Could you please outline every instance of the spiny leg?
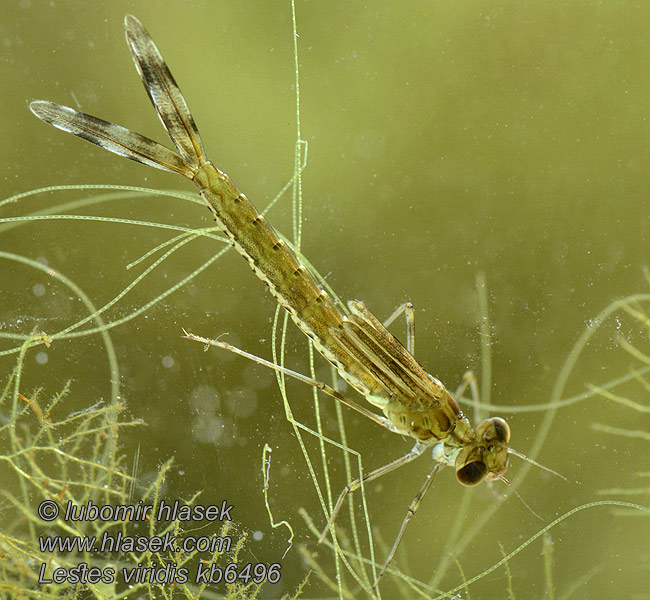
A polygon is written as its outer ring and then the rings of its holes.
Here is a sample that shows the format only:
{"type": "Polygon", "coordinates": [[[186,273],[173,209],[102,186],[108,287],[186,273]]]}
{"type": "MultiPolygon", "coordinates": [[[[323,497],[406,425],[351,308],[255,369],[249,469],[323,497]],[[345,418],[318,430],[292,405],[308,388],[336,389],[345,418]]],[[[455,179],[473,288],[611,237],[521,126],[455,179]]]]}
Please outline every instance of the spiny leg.
{"type": "Polygon", "coordinates": [[[408,524],[413,517],[418,508],[424,496],[427,492],[432,483],[434,478],[440,470],[444,467],[444,463],[438,462],[428,475],[418,493],[410,504],[405,517],[389,554],[377,577],[372,590],[374,591],[382,578],[386,570],[392,561],[402,539],[408,524]]]}
{"type": "Polygon", "coordinates": [[[347,496],[351,493],[360,488],[362,484],[366,484],[412,461],[421,455],[428,446],[420,442],[416,442],[412,449],[405,455],[363,476],[346,485],[340,494],[328,521],[319,538],[318,544],[322,543],[327,533],[331,528],[347,496]]]}
{"type": "Polygon", "coordinates": [[[415,314],[412,302],[406,302],[398,307],[383,323],[387,329],[402,313],[405,315],[406,325],[406,350],[414,357],[415,333],[415,322],[414,324],[415,314]]]}
{"type": "Polygon", "coordinates": [[[244,357],[266,367],[284,374],[316,388],[337,400],[390,431],[396,433],[400,433],[390,420],[382,416],[378,415],[354,401],[346,397],[323,382],[318,381],[295,371],[283,367],[224,342],[201,337],[183,330],[185,338],[205,344],[206,348],[210,346],[220,348],[244,357]]]}

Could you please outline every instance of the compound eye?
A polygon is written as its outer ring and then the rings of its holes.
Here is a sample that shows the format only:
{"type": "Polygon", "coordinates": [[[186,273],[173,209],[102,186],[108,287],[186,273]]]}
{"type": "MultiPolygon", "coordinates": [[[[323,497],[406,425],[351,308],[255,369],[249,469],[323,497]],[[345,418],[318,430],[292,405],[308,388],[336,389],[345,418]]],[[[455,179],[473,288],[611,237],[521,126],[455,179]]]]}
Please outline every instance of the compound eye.
{"type": "Polygon", "coordinates": [[[481,421],[476,428],[477,439],[487,442],[495,442],[503,444],[508,444],[510,439],[510,429],[505,420],[499,417],[494,417],[481,421]]]}
{"type": "Polygon", "coordinates": [[[479,484],[485,477],[487,473],[487,466],[481,461],[473,461],[460,468],[456,473],[458,481],[463,485],[468,486],[473,486],[479,484]]]}
{"type": "Polygon", "coordinates": [[[498,417],[494,417],[490,419],[493,428],[494,436],[494,440],[504,443],[508,443],[510,439],[510,429],[506,421],[498,417]]]}

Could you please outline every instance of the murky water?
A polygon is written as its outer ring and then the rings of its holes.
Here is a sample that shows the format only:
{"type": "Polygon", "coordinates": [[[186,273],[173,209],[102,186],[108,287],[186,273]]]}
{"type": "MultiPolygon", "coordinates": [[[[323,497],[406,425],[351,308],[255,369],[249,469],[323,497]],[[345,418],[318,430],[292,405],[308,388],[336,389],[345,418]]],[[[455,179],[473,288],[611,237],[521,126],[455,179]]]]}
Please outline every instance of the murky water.
{"type": "MultiPolygon", "coordinates": [[[[408,299],[416,305],[417,360],[453,389],[467,369],[482,370],[476,276],[483,271],[488,289],[493,405],[515,408],[548,403],[571,347],[605,307],[622,296],[649,291],[641,268],[649,262],[650,221],[648,202],[650,81],[646,10],[629,1],[600,7],[587,3],[479,4],[384,3],[379,9],[334,2],[298,4],[303,137],[309,142],[308,166],[303,174],[303,252],[342,298],[361,298],[380,317],[408,299]]],[[[189,101],[211,159],[228,173],[259,208],[263,208],[293,174],[296,106],[289,3],[192,2],[159,8],[159,3],[117,1],[101,9],[74,2],[49,7],[13,1],[2,26],[3,133],[5,164],[2,197],[50,184],[110,183],[192,191],[180,180],[122,160],[38,123],[27,111],[27,100],[45,98],[80,108],[161,140],[165,138],[130,61],[122,33],[123,13],[134,12],[151,31],[189,101]]],[[[185,287],[111,332],[117,351],[121,389],[130,416],[144,419],[148,425],[121,437],[127,457],[140,448],[139,473],[143,482],[170,456],[175,462],[164,493],[169,498],[188,497],[199,488],[215,505],[225,498],[235,506],[233,517],[262,539],[249,541],[249,560],[278,561],[286,546],[286,530],[271,530],[262,493],[261,456],[265,442],[273,447],[269,494],[275,520],[289,519],[308,552],[318,551],[297,510],[304,506],[320,528],[325,523],[306,465],[287,421],[273,374],[240,358],[183,341],[181,327],[206,336],[226,335],[227,341],[269,359],[274,302],[238,255],[230,252],[185,287]]],[[[592,500],[617,499],[649,504],[647,494],[633,495],[648,470],[648,440],[600,430],[598,423],[626,431],[648,431],[648,415],[599,396],[558,409],[526,412],[497,411],[512,424],[512,446],[535,457],[570,478],[570,484],[513,460],[507,475],[543,522],[499,486],[462,491],[450,470],[439,477],[408,530],[396,565],[418,580],[430,581],[441,560],[454,552],[468,579],[514,548],[562,513],[592,500]],[[479,517],[496,504],[488,522],[463,543],[479,517]]],[[[552,577],[558,599],[578,586],[572,597],[648,599],[644,578],[650,565],[647,518],[601,507],[578,513],[551,531],[552,577]]],[[[73,279],[99,307],[112,299],[152,261],[127,271],[125,266],[174,234],[164,230],[102,222],[40,221],[0,232],[0,249],[39,259],[73,279]]],[[[28,333],[34,325],[52,334],[88,314],[74,294],[39,271],[3,260],[1,330],[28,333]]],[[[72,378],[69,411],[110,397],[110,370],[98,336],[59,342],[28,359],[23,391],[42,386],[50,396],[72,378]]],[[[620,337],[648,356],[648,329],[634,316],[620,309],[597,330],[558,394],[565,399],[643,367],[643,362],[619,346],[620,337]]],[[[368,508],[378,536],[389,546],[431,463],[424,458],[368,488],[368,508]]],[[[107,313],[107,321],[127,316],[189,273],[223,246],[205,238],[184,246],[107,313]]],[[[88,207],[53,211],[119,217],[195,227],[211,225],[207,211],[176,199],[150,197],[113,200],[88,207]]],[[[367,471],[409,450],[409,443],[345,411],[349,446],[361,453],[367,471]]],[[[515,598],[545,598],[547,585],[541,539],[509,561],[515,598]]],[[[33,213],[89,196],[83,192],[56,192],[3,207],[0,217],[33,213]]],[[[307,571],[296,545],[283,561],[283,584],[264,593],[273,598],[297,587],[307,571]]],[[[469,588],[476,598],[506,598],[509,582],[502,568],[469,588]]],[[[311,390],[292,382],[288,392],[297,418],[314,428],[311,390]]],[[[306,345],[291,327],[287,365],[307,373],[306,345]]],[[[267,216],[286,235],[291,234],[291,204],[288,195],[267,216]]],[[[648,406],[649,392],[637,381],[611,391],[648,406]]],[[[330,466],[334,495],[346,483],[342,459],[332,450],[330,466]]],[[[336,436],[334,404],[321,400],[325,434],[336,436]]],[[[444,590],[463,582],[454,565],[437,585],[444,590]]],[[[313,575],[306,598],[333,594],[313,575]]],[[[321,548],[317,559],[333,577],[331,554],[321,548]]],[[[305,436],[312,457],[317,460],[318,440],[305,436]]],[[[329,368],[317,359],[317,376],[329,378],[329,368]]],[[[3,372],[12,368],[14,357],[1,357],[3,372]]],[[[380,563],[387,549],[376,546],[380,563]]]]}

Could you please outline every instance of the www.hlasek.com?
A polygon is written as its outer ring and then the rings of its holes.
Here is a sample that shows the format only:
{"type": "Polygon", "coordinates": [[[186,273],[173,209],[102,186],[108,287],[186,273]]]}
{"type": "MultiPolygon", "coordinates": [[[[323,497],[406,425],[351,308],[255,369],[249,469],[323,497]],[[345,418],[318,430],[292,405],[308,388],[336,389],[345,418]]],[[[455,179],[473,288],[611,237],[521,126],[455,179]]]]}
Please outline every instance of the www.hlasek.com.
{"type": "MultiPolygon", "coordinates": [[[[120,577],[126,584],[145,583],[167,584],[192,582],[202,584],[263,582],[276,583],[280,580],[282,566],[278,563],[263,563],[249,564],[231,563],[225,566],[201,561],[192,577],[187,568],[170,561],[163,565],[152,563],[145,566],[140,563],[132,567],[117,568],[113,566],[97,567],[84,562],[68,567],[58,567],[49,572],[48,563],[40,564],[38,583],[43,584],[83,584],[114,583],[120,577]]],[[[62,553],[95,552],[100,554],[141,552],[164,553],[170,556],[176,553],[206,552],[213,555],[230,552],[232,541],[229,536],[206,535],[200,536],[189,535],[181,538],[168,532],[163,535],[141,536],[124,535],[121,531],[115,532],[104,531],[101,536],[40,536],[39,543],[41,552],[62,553]]],[[[97,505],[90,501],[81,505],[68,501],[62,513],[62,507],[52,500],[45,500],[38,506],[38,516],[45,521],[51,522],[61,518],[64,522],[99,521],[115,523],[140,521],[153,519],[157,522],[220,521],[231,521],[230,511],[234,508],[224,500],[220,505],[190,505],[177,501],[169,504],[162,500],[155,506],[142,503],[127,505],[97,505]]]]}

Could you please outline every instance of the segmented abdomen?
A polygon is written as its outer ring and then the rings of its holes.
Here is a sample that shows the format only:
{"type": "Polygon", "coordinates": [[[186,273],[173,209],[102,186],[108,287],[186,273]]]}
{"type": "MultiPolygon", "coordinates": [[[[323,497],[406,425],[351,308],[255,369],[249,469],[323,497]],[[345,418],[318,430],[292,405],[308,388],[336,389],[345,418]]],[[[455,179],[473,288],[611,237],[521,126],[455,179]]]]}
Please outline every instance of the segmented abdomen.
{"type": "Polygon", "coordinates": [[[255,273],[267,286],[278,302],[289,312],[292,319],[301,330],[312,339],[318,351],[335,366],[346,380],[364,395],[381,395],[383,391],[376,380],[368,374],[357,360],[350,356],[329,332],[331,328],[339,329],[344,317],[331,298],[320,286],[308,268],[301,264],[294,252],[278,235],[274,229],[247,198],[237,189],[228,176],[217,169],[210,163],[206,163],[197,171],[194,180],[220,228],[224,231],[240,254],[247,260],[255,273]]]}

